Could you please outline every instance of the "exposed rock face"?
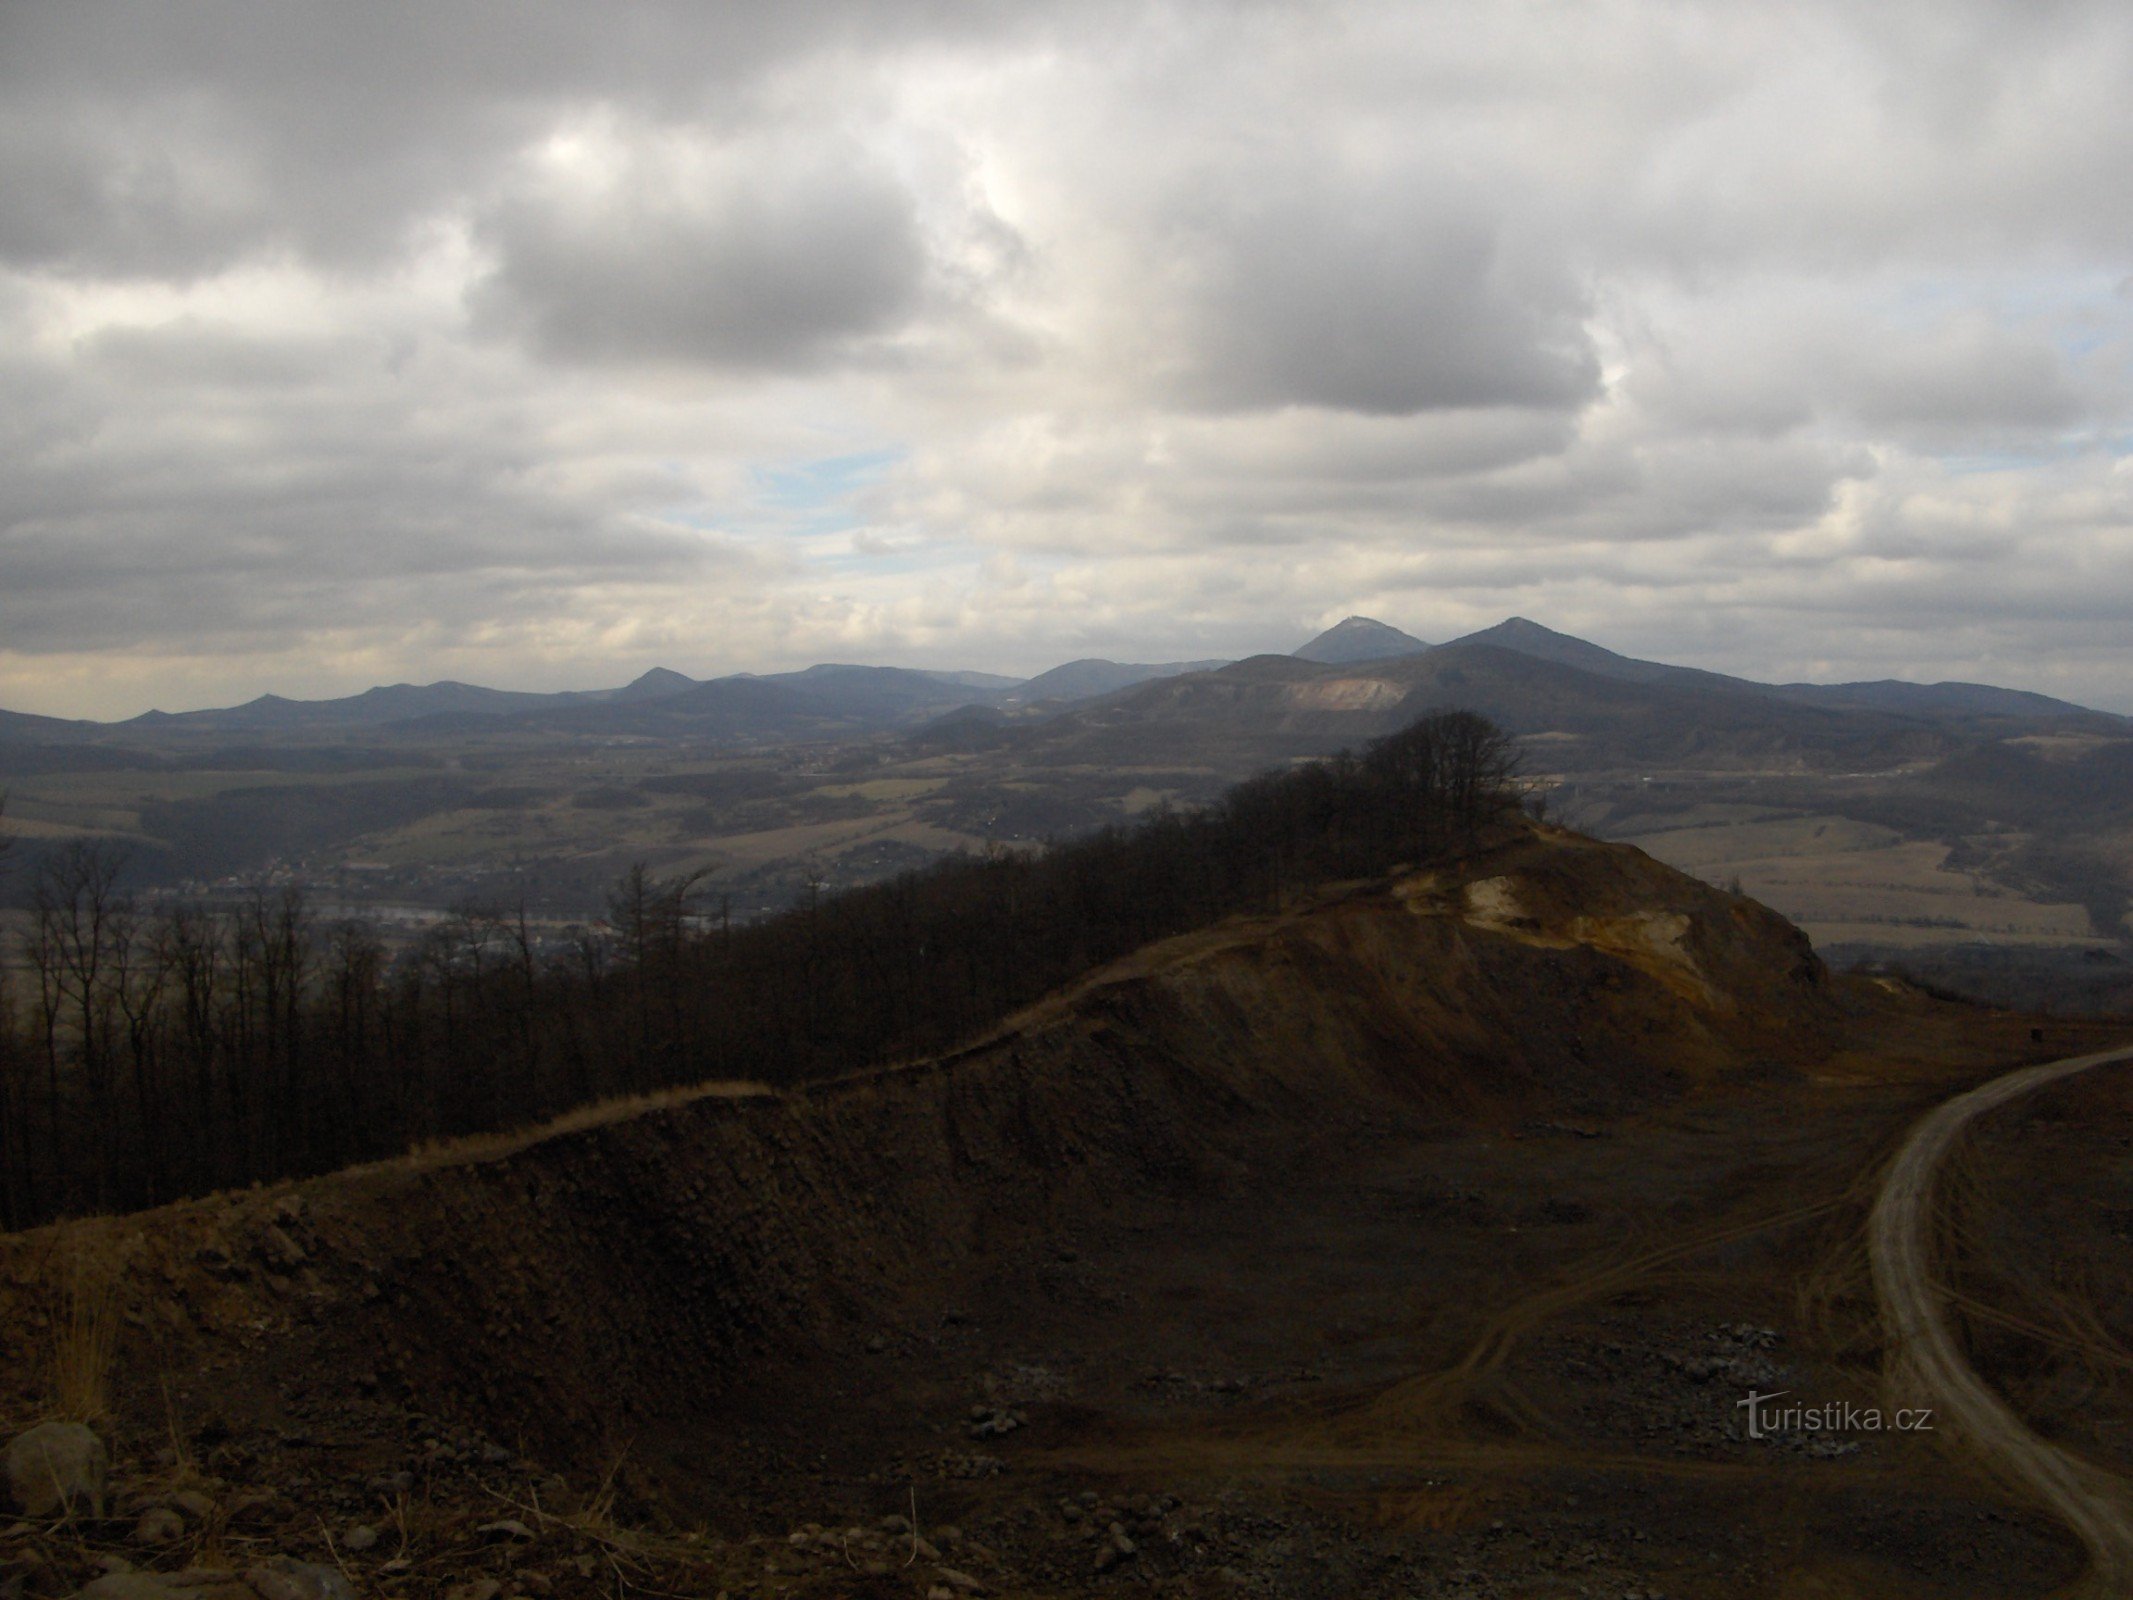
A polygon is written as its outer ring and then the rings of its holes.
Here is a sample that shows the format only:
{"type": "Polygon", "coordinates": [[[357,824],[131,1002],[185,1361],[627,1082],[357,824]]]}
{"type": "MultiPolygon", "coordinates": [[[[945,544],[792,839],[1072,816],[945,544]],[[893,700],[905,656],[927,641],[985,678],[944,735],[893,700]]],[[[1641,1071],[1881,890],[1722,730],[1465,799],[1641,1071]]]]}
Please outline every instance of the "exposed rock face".
{"type": "Polygon", "coordinates": [[[79,1423],[47,1421],[17,1436],[7,1447],[4,1460],[6,1482],[13,1506],[28,1517],[43,1518],[72,1514],[103,1517],[108,1463],[105,1444],[91,1429],[79,1423]]]}
{"type": "MultiPolygon", "coordinates": [[[[1439,1126],[1476,1117],[1604,1116],[1658,1100],[1744,1056],[1810,1054],[1833,1018],[1820,967],[1798,933],[1769,912],[1670,871],[1634,850],[1529,830],[1459,867],[1321,895],[1312,905],[1230,922],[1147,949],[1028,1011],[996,1037],[947,1058],[751,1099],[707,1095],[510,1146],[360,1169],[301,1185],[181,1204],[145,1217],[74,1224],[77,1242],[122,1261],[128,1303],[174,1307],[161,1321],[181,1359],[287,1364],[493,1421],[532,1451],[591,1460],[648,1427],[678,1427],[769,1349],[859,1348],[869,1331],[978,1252],[1055,1235],[1128,1204],[1223,1193],[1362,1131],[1439,1126]]],[[[25,1292],[36,1236],[0,1245],[0,1327],[25,1292]]]]}

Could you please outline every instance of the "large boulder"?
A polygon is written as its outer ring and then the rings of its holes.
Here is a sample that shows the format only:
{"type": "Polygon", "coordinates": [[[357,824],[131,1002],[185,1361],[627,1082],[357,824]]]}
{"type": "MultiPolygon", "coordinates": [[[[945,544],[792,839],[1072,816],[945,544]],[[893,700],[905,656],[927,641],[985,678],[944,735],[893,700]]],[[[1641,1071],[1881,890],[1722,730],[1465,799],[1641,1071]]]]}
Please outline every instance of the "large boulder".
{"type": "Polygon", "coordinates": [[[105,1445],[92,1430],[80,1423],[47,1421],[17,1436],[5,1450],[4,1469],[9,1496],[19,1512],[34,1519],[71,1514],[104,1517],[108,1458],[105,1445]]]}

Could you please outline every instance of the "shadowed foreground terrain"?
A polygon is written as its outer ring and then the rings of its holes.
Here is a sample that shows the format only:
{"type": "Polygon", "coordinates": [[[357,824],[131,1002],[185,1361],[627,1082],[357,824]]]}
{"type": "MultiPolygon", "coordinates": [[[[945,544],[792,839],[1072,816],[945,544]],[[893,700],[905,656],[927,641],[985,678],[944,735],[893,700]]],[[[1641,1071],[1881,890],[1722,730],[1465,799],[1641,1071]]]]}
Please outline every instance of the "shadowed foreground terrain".
{"type": "MultiPolygon", "coordinates": [[[[1038,1005],[957,1055],[777,1093],[735,1085],[313,1180],[0,1240],[0,1364],[11,1425],[50,1408],[61,1356],[110,1331],[110,1519],[0,1527],[0,1577],[33,1595],[70,1593],[106,1549],[141,1567],[253,1567],[278,1553],[384,1595],[1053,1595],[1095,1593],[1446,1596],[2041,1596],[2077,1578],[2085,1557],[2072,1535],[1971,1468],[1954,1437],[1832,1427],[1752,1437],[1739,1403],[1750,1391],[1875,1407],[1884,1359],[1863,1235],[1881,1167],[1923,1110],[1998,1069],[2118,1042],[2108,1029],[1945,1005],[1891,980],[1832,979],[1789,924],[1625,848],[1522,825],[1453,868],[1336,888],[1145,949],[1038,1005]],[[131,1542],[159,1505],[162,1540],[131,1542]]],[[[2009,1397],[2038,1428],[2110,1435],[2129,1415],[2116,1353],[2133,1333],[2133,1249],[2123,1231],[2096,1239],[2085,1281],[2023,1326],[2070,1378],[2009,1397]]],[[[1962,1192],[1964,1278],[1985,1313],[2007,1299],[1994,1248],[2028,1195],[1973,1181],[1962,1192]]],[[[2133,1158],[2115,1145],[2086,1180],[2133,1209],[2133,1158]]]]}

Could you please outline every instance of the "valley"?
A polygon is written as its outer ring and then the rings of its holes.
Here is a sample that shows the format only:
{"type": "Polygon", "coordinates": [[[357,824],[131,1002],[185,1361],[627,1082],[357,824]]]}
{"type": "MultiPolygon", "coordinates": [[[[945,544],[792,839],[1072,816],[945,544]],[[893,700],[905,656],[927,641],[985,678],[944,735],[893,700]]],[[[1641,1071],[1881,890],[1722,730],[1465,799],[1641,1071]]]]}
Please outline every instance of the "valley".
{"type": "Polygon", "coordinates": [[[1440,705],[1470,705],[1520,736],[1527,783],[1550,814],[1767,901],[1843,961],[1893,960],[1956,986],[2075,1009],[2109,1001],[2133,939],[2133,736],[2124,718],[1982,685],[1763,685],[1626,657],[1519,620],[1437,648],[1358,617],[1286,657],[1144,666],[1078,661],[1029,681],[848,666],[703,684],[671,672],[602,694],[514,697],[459,684],[377,691],[342,702],[278,702],[114,725],[68,724],[0,737],[8,827],[25,858],[68,838],[101,839],[127,852],[133,880],[152,895],[228,895],[256,882],[299,883],[327,906],[396,908],[389,936],[468,905],[523,907],[556,938],[600,918],[606,891],[634,861],[671,873],[703,873],[703,912],[742,919],[783,911],[811,893],[878,880],[952,853],[1034,847],[1174,806],[1202,805],[1251,772],[1356,746],[1440,705]]]}

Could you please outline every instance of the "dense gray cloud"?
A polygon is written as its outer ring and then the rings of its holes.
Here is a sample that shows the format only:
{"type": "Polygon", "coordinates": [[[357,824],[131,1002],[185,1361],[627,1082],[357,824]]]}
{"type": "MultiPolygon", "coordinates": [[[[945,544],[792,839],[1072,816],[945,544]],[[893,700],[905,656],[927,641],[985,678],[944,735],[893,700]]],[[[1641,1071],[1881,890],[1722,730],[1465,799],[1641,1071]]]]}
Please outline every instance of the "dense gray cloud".
{"type": "Polygon", "coordinates": [[[75,340],[65,362],[0,369],[0,404],[47,424],[14,455],[0,535],[0,566],[7,572],[7,649],[29,655],[84,651],[301,649],[311,633],[367,627],[485,628],[499,615],[570,611],[585,589],[605,582],[729,578],[747,564],[728,542],[660,519],[657,508],[674,496],[672,479],[634,462],[603,463],[555,439],[552,418],[444,353],[360,331],[262,337],[242,325],[182,317],[151,327],[109,327],[75,340]],[[404,399],[410,386],[452,396],[433,416],[412,415],[404,399]]]}
{"type": "Polygon", "coordinates": [[[498,265],[473,291],[477,320],[522,333],[541,353],[568,359],[619,359],[764,367],[815,363],[868,334],[888,332],[917,309],[926,280],[926,258],[910,194],[850,140],[809,148],[773,138],[705,149],[620,147],[586,155],[592,174],[546,172],[510,193],[482,218],[479,235],[498,265]]]}
{"type": "Polygon", "coordinates": [[[0,705],[98,714],[439,675],[550,686],[619,681],[655,661],[698,672],[851,657],[1032,670],[1091,651],[1147,658],[1279,648],[1356,609],[1438,638],[1520,611],[1624,647],[1777,677],[1910,674],[1996,678],[2124,706],[2133,605],[2133,297],[2123,289],[2133,240],[2133,14],[2117,4],[1605,5],[911,3],[589,8],[555,1],[389,8],[231,4],[12,6],[0,28],[0,705]]]}
{"type": "Polygon", "coordinates": [[[1598,366],[1584,323],[1582,298],[1562,270],[1527,272],[1508,257],[1498,223],[1480,202],[1403,173],[1329,189],[1322,174],[1291,174],[1284,195],[1253,194],[1243,216],[1221,216],[1202,223],[1211,238],[1165,241],[1213,257],[1188,276],[1198,397],[1217,406],[1305,405],[1383,414],[1498,406],[1576,406],[1594,397],[1598,366]]]}
{"type": "Polygon", "coordinates": [[[1024,24],[1025,8],[961,0],[883,8],[855,0],[792,0],[772,7],[647,0],[618,12],[559,0],[478,0],[402,9],[340,5],[324,0],[209,0],[183,7],[140,6],[129,0],[84,0],[64,6],[12,6],[0,23],[0,170],[13,201],[0,219],[0,257],[75,272],[186,274],[226,265],[262,248],[293,248],[325,263],[381,265],[422,221],[479,193],[502,166],[586,107],[614,106],[660,121],[707,116],[745,123],[747,96],[784,65],[828,53],[897,49],[910,39],[997,39],[1024,24]]]}

